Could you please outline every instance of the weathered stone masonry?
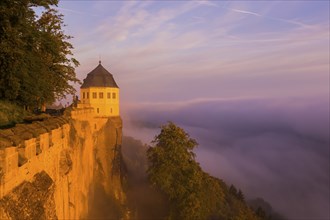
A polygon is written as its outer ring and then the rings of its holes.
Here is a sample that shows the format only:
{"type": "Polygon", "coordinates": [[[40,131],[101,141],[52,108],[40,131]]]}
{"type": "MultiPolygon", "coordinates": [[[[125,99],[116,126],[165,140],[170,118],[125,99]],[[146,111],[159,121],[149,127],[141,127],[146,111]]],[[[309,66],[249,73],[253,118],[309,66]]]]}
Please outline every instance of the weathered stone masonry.
{"type": "MultiPolygon", "coordinates": [[[[42,218],[77,219],[86,217],[88,211],[88,207],[91,185],[95,176],[95,162],[96,158],[95,151],[101,152],[105,148],[114,148],[121,144],[121,140],[116,139],[116,135],[107,132],[112,131],[119,131],[121,136],[122,123],[120,117],[94,117],[94,108],[75,108],[65,117],[53,117],[28,124],[18,125],[10,129],[0,130],[0,219],[15,219],[20,218],[29,219],[42,218]],[[100,136],[109,136],[117,140],[111,140],[106,144],[95,146],[100,136]],[[38,181],[47,182],[47,187],[39,189],[33,186],[38,185],[38,181]],[[24,212],[17,207],[25,207],[24,212]],[[41,195],[36,197],[26,195],[41,195]],[[41,200],[40,196],[47,199],[41,200]],[[16,216],[19,212],[22,216],[16,216]],[[17,212],[12,211],[16,208],[17,212]]],[[[122,194],[121,185],[116,184],[113,191],[117,199],[124,200],[116,194],[122,194]]],[[[107,159],[115,160],[109,155],[104,155],[107,159]]],[[[108,181],[107,185],[112,185],[108,181]]]]}

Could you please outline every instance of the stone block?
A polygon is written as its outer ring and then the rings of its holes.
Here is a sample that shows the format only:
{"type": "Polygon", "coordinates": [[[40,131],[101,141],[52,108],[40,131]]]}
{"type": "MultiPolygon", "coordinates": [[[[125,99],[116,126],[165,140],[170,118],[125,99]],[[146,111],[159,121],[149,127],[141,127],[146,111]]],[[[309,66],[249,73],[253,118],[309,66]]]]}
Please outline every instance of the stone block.
{"type": "Polygon", "coordinates": [[[2,171],[2,175],[4,179],[5,177],[5,181],[7,181],[13,178],[15,175],[18,168],[18,157],[17,148],[15,147],[7,147],[7,148],[0,150],[0,167],[2,171]]]}
{"type": "Polygon", "coordinates": [[[28,160],[31,159],[31,158],[36,156],[36,138],[34,138],[24,141],[25,149],[25,156],[28,160]]]}
{"type": "Polygon", "coordinates": [[[49,147],[49,133],[43,133],[45,134],[41,134],[39,137],[39,141],[40,147],[42,151],[46,151],[49,147]]]}
{"type": "Polygon", "coordinates": [[[18,150],[18,166],[20,167],[26,163],[28,162],[28,160],[25,155],[25,148],[19,147],[18,150]]]}

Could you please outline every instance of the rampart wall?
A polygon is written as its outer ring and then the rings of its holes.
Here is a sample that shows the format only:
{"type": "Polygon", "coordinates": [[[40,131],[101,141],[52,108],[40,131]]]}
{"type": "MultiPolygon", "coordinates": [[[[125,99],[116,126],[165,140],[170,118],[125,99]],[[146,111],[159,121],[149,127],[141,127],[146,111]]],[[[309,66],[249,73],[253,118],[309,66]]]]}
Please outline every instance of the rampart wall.
{"type": "MultiPolygon", "coordinates": [[[[43,171],[45,171],[53,181],[55,186],[54,200],[56,207],[56,216],[60,219],[74,219],[81,218],[87,215],[88,209],[88,198],[90,188],[94,178],[95,162],[95,144],[99,135],[100,130],[104,131],[103,127],[109,122],[109,118],[98,118],[94,117],[94,108],[76,108],[60,117],[50,117],[40,121],[35,121],[29,124],[19,124],[12,128],[0,130],[0,219],[7,219],[8,215],[1,206],[1,200],[9,194],[14,188],[27,181],[32,181],[35,175],[43,171]]],[[[121,129],[121,118],[118,125],[114,125],[121,129]]]]}
{"type": "Polygon", "coordinates": [[[68,139],[70,127],[66,118],[62,117],[58,117],[56,118],[50,118],[42,122],[35,122],[31,124],[18,125],[12,129],[0,130],[0,199],[16,186],[25,180],[31,179],[34,175],[42,170],[51,171],[46,173],[52,174],[51,178],[55,180],[59,178],[60,173],[59,164],[51,164],[52,158],[58,158],[62,149],[68,148],[68,139]]]}

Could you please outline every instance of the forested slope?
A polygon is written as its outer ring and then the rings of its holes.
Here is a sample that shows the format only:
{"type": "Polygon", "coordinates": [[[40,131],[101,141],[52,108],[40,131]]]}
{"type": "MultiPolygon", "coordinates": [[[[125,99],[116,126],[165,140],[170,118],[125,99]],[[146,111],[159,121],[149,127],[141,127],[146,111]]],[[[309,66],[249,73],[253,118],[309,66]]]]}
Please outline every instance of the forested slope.
{"type": "Polygon", "coordinates": [[[201,219],[248,220],[275,219],[267,213],[256,203],[252,209],[245,199],[243,192],[232,185],[228,185],[222,180],[214,177],[203,171],[198,162],[196,162],[193,150],[197,145],[197,142],[193,139],[182,129],[171,123],[170,123],[161,127],[161,133],[154,138],[153,146],[142,145],[142,142],[130,137],[124,137],[122,151],[128,172],[127,195],[129,207],[132,213],[132,219],[162,219],[166,218],[173,219],[201,219]]]}

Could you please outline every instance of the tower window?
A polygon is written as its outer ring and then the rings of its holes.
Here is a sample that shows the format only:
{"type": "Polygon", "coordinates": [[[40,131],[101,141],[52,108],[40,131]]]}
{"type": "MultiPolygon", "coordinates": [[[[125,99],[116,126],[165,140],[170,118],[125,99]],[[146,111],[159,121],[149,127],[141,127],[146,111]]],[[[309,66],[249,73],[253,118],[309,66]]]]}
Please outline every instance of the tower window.
{"type": "Polygon", "coordinates": [[[94,99],[98,98],[97,97],[97,93],[96,92],[92,92],[94,93],[92,94],[94,99]]]}
{"type": "Polygon", "coordinates": [[[83,92],[83,99],[85,99],[85,92],[83,92]]]}
{"type": "Polygon", "coordinates": [[[89,99],[89,92],[87,92],[86,95],[87,95],[87,99],[89,99]]]}
{"type": "Polygon", "coordinates": [[[99,113],[99,108],[97,108],[97,113],[99,113]]]}
{"type": "Polygon", "coordinates": [[[99,98],[102,99],[103,99],[103,92],[100,92],[99,94],[99,98]]]}
{"type": "Polygon", "coordinates": [[[116,99],[116,93],[112,93],[112,98],[115,99],[116,99]]]}
{"type": "Polygon", "coordinates": [[[107,94],[107,98],[110,99],[111,97],[111,93],[108,92],[107,94]]]}
{"type": "Polygon", "coordinates": [[[110,113],[112,113],[112,108],[110,108],[110,113]]]}

